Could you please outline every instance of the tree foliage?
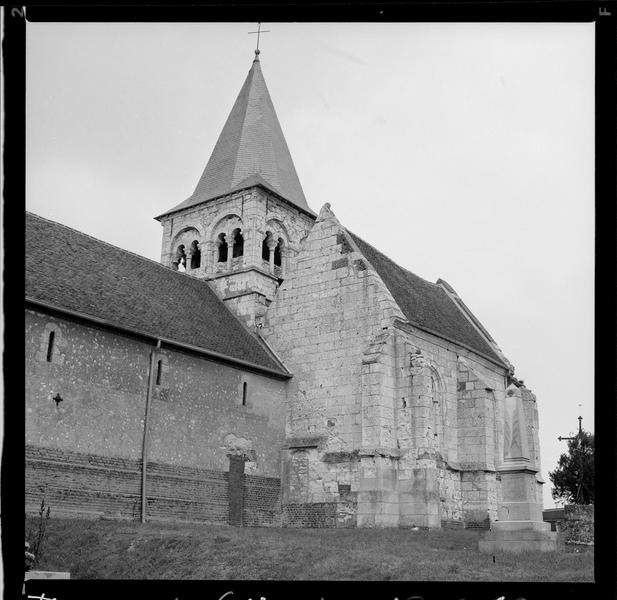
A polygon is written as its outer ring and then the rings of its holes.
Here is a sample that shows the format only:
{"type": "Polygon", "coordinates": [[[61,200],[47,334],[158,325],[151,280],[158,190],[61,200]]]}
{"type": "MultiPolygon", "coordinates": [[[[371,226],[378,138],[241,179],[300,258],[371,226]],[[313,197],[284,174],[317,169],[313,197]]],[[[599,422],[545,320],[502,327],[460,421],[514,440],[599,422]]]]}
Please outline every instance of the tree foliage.
{"type": "Polygon", "coordinates": [[[552,493],[553,499],[561,502],[579,504],[589,504],[594,502],[594,435],[583,430],[568,442],[568,453],[560,456],[556,470],[549,473],[549,477],[554,486],[552,493]]]}

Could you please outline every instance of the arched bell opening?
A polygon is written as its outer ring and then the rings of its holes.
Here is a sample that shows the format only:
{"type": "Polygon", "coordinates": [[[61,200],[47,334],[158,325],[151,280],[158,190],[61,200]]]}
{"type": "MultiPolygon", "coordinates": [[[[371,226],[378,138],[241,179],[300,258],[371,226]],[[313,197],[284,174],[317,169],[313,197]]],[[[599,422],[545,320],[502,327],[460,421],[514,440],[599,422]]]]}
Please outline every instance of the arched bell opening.
{"type": "Polygon", "coordinates": [[[176,270],[182,272],[186,272],[186,258],[185,245],[181,243],[177,248],[172,263],[172,267],[176,270]]]}
{"type": "Polygon", "coordinates": [[[244,237],[242,233],[241,229],[237,228],[232,232],[233,240],[234,240],[232,258],[238,258],[244,256],[244,237]]]}
{"type": "Polygon", "coordinates": [[[196,269],[200,267],[201,263],[201,253],[199,244],[198,240],[194,240],[191,244],[191,269],[196,269]]]}
{"type": "Polygon", "coordinates": [[[217,236],[217,263],[226,263],[228,258],[228,245],[226,240],[226,236],[223,232],[217,236]]]}

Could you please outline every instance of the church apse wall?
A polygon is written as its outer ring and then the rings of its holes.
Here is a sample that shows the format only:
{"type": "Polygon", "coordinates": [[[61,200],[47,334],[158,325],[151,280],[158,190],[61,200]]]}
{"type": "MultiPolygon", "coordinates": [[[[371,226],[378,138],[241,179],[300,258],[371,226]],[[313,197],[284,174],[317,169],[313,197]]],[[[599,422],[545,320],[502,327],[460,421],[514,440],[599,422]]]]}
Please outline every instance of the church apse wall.
{"type": "MultiPolygon", "coordinates": [[[[142,450],[151,344],[131,337],[29,309],[26,314],[26,386],[27,504],[34,510],[44,495],[57,513],[105,514],[122,518],[140,518],[142,450]],[[58,393],[62,401],[53,401],[58,393]]],[[[165,347],[156,356],[149,430],[147,484],[148,516],[152,518],[228,522],[230,491],[227,478],[231,456],[240,458],[243,466],[245,520],[253,524],[278,524],[280,473],[280,448],[283,442],[284,422],[285,382],[204,359],[199,356],[165,347]]]]}
{"type": "MultiPolygon", "coordinates": [[[[435,469],[435,486],[438,496],[438,512],[433,508],[432,520],[434,525],[439,521],[442,526],[460,521],[467,527],[487,527],[488,520],[496,520],[501,499],[500,477],[497,471],[503,452],[503,400],[505,392],[505,370],[462,347],[402,323],[397,328],[399,351],[404,357],[400,370],[401,379],[399,428],[400,444],[408,448],[399,461],[400,490],[405,488],[404,480],[413,480],[416,468],[435,469]],[[404,392],[413,396],[412,405],[417,404],[417,397],[426,396],[423,413],[410,408],[404,392]],[[424,389],[416,389],[416,381],[419,377],[424,389]],[[408,430],[414,431],[413,422],[416,429],[415,440],[408,430]]],[[[410,519],[417,523],[417,511],[413,510],[410,519]]],[[[401,520],[406,520],[403,502],[401,508],[401,520]]]]}
{"type": "Polygon", "coordinates": [[[409,526],[439,527],[451,524],[485,528],[496,519],[503,496],[499,469],[503,460],[506,369],[456,343],[447,341],[409,324],[381,280],[327,207],[302,247],[293,273],[285,280],[267,313],[263,335],[294,374],[289,387],[283,478],[284,524],[302,526],[409,526]]]}

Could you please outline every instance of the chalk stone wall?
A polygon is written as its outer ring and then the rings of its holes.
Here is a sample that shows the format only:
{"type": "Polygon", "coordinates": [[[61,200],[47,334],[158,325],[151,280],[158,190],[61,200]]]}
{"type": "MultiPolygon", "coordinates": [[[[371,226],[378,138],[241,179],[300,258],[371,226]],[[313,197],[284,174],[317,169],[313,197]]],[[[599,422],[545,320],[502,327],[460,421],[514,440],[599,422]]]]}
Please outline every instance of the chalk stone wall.
{"type": "MultiPolygon", "coordinates": [[[[362,354],[372,339],[392,322],[390,317],[397,309],[383,292],[383,285],[352,247],[337,220],[327,216],[318,220],[304,242],[293,271],[282,283],[267,313],[262,334],[295,375],[289,383],[286,431],[288,450],[284,455],[283,486],[283,502],[286,519],[293,521],[322,523],[336,521],[335,509],[329,504],[341,502],[341,486],[348,486],[347,496],[359,494],[361,481],[359,447],[366,445],[374,455],[376,442],[363,441],[361,404],[364,384],[362,376],[362,354]]],[[[376,441],[379,436],[380,420],[374,415],[372,419],[376,441]]]]}
{"type": "Polygon", "coordinates": [[[329,210],[323,210],[296,258],[295,270],[285,279],[267,313],[262,334],[295,374],[289,385],[283,476],[283,522],[288,525],[337,523],[337,506],[344,504],[342,489],[348,489],[347,508],[353,505],[355,525],[363,526],[439,526],[441,522],[464,522],[473,527],[484,527],[495,518],[502,494],[497,470],[502,460],[505,383],[505,370],[470,351],[415,328],[396,326],[396,320],[406,321],[384,284],[329,210]],[[415,364],[412,356],[420,356],[422,365],[415,364]]]}
{"type": "MultiPolygon", "coordinates": [[[[142,341],[30,309],[26,314],[26,443],[30,451],[27,468],[29,503],[39,505],[41,488],[48,488],[56,503],[70,510],[115,514],[131,519],[135,515],[135,494],[139,494],[144,420],[150,351],[152,346],[142,341]],[[55,332],[53,357],[47,362],[49,331],[55,332]],[[58,405],[52,399],[58,392],[63,399],[58,405]]],[[[245,477],[260,476],[247,506],[259,516],[259,498],[264,498],[266,514],[274,511],[272,497],[260,492],[280,477],[280,452],[284,436],[285,382],[219,364],[194,355],[163,348],[158,358],[162,361],[161,385],[155,385],[151,406],[148,474],[152,473],[152,516],[218,521],[227,510],[226,481],[230,455],[241,456],[245,462],[245,477]],[[242,405],[243,385],[247,382],[247,405],[242,405]]]]}

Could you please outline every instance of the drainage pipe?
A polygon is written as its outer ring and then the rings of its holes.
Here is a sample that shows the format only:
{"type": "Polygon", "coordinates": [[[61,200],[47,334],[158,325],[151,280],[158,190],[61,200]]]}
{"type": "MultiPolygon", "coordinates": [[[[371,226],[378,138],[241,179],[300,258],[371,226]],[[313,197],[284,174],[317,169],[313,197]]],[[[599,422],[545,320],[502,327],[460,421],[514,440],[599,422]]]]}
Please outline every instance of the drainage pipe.
{"type": "Polygon", "coordinates": [[[157,353],[161,346],[161,341],[159,338],[155,347],[151,350],[150,357],[150,363],[148,377],[148,383],[146,403],[144,423],[144,430],[142,452],[142,469],[141,502],[141,522],[146,523],[146,481],[147,459],[149,424],[149,417],[154,378],[154,367],[157,353]]]}

